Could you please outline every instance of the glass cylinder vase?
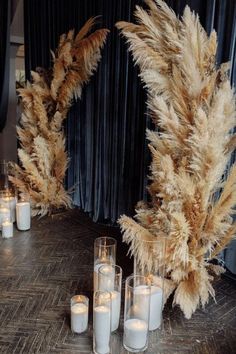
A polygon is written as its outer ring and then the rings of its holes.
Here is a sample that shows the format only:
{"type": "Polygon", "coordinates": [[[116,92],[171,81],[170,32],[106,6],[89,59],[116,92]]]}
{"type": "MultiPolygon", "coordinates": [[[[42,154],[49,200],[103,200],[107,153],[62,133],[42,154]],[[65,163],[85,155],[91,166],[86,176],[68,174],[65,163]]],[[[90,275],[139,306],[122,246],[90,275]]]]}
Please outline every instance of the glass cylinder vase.
{"type": "Polygon", "coordinates": [[[148,343],[148,331],[149,315],[150,299],[151,287],[148,280],[145,276],[137,275],[132,275],[126,279],[125,286],[125,298],[124,321],[124,329],[123,344],[126,350],[130,352],[138,352],[146,350],[148,343]]]}
{"type": "Polygon", "coordinates": [[[10,213],[11,221],[14,223],[16,220],[16,205],[17,199],[15,195],[15,192],[11,189],[0,190],[0,205],[4,206],[8,209],[10,209],[10,213]]]}
{"type": "Polygon", "coordinates": [[[111,331],[113,332],[117,330],[119,326],[120,315],[121,301],[121,296],[122,274],[122,269],[120,266],[107,264],[99,267],[98,272],[98,286],[99,290],[105,291],[109,291],[111,295],[111,331]]]}
{"type": "Polygon", "coordinates": [[[162,315],[164,303],[164,291],[165,261],[165,238],[160,239],[148,240],[140,240],[139,246],[142,250],[143,255],[142,259],[134,258],[134,275],[142,275],[146,277],[149,281],[151,286],[150,303],[149,328],[150,331],[153,331],[157,329],[161,329],[162,321],[162,315]]]}
{"type": "Polygon", "coordinates": [[[110,237],[100,237],[96,239],[95,238],[94,247],[94,291],[98,290],[98,270],[100,266],[108,264],[115,264],[116,262],[116,254],[117,242],[114,238],[110,237]]]}
{"type": "Polygon", "coordinates": [[[96,354],[110,354],[110,348],[111,326],[111,296],[110,292],[102,291],[94,291],[93,304],[93,352],[96,354]]]}

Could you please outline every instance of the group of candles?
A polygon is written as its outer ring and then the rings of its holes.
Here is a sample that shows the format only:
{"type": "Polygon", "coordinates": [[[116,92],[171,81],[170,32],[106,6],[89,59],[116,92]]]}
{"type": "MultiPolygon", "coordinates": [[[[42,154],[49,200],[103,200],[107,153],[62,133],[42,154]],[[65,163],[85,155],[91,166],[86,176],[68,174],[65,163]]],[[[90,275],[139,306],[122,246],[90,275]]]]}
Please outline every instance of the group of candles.
{"type": "Polygon", "coordinates": [[[24,195],[18,202],[16,197],[8,190],[0,191],[0,229],[2,233],[2,238],[9,238],[13,236],[13,223],[16,222],[18,230],[23,231],[30,229],[31,220],[31,216],[30,203],[28,199],[27,201],[24,195]]]}
{"type": "MultiPolygon", "coordinates": [[[[111,333],[118,329],[120,320],[121,300],[122,270],[120,266],[116,265],[116,240],[110,237],[100,237],[95,240],[94,247],[94,283],[93,306],[93,351],[97,354],[106,354],[110,353],[110,343],[111,333]]],[[[148,345],[148,331],[156,330],[161,327],[163,302],[163,289],[159,280],[157,284],[154,277],[138,274],[133,274],[126,279],[125,284],[124,328],[123,345],[129,352],[136,352],[145,350],[148,345]]],[[[75,295],[71,300],[71,330],[75,333],[82,333],[86,331],[88,326],[88,319],[89,299],[83,295],[75,295]]]]}

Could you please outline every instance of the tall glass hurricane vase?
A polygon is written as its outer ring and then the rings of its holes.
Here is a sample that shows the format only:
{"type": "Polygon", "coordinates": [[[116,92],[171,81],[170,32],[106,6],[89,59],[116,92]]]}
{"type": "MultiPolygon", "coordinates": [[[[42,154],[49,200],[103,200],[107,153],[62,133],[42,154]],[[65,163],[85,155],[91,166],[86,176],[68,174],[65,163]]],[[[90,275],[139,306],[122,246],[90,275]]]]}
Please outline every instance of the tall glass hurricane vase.
{"type": "Polygon", "coordinates": [[[151,331],[161,328],[162,322],[162,316],[164,301],[164,287],[165,265],[164,261],[165,257],[165,238],[154,240],[144,240],[140,241],[140,247],[142,248],[142,252],[144,256],[140,261],[135,257],[134,264],[134,274],[138,275],[142,275],[149,279],[151,287],[150,302],[149,329],[151,331]],[[147,259],[147,263],[143,262],[143,259],[147,259]]]}
{"type": "Polygon", "coordinates": [[[110,237],[101,237],[96,239],[95,238],[94,247],[94,291],[98,290],[98,269],[103,265],[112,264],[116,264],[116,256],[117,242],[114,238],[110,237]]]}
{"type": "Polygon", "coordinates": [[[111,296],[110,292],[102,291],[95,291],[93,299],[93,352],[96,354],[110,354],[110,346],[111,324],[111,296]]]}
{"type": "Polygon", "coordinates": [[[99,290],[105,291],[109,291],[111,295],[111,310],[112,308],[111,317],[111,331],[113,332],[117,330],[119,326],[120,313],[121,303],[121,296],[122,274],[122,270],[120,266],[107,264],[99,267],[98,274],[98,284],[99,290]]]}
{"type": "Polygon", "coordinates": [[[151,287],[148,280],[145,276],[136,275],[132,275],[126,279],[125,288],[125,298],[124,321],[124,329],[123,344],[126,350],[130,352],[138,352],[146,350],[148,343],[148,331],[149,315],[150,297],[151,287]]]}
{"type": "Polygon", "coordinates": [[[4,206],[6,208],[10,209],[10,213],[11,221],[15,223],[16,217],[16,204],[17,198],[16,200],[15,190],[9,180],[8,173],[8,164],[5,160],[1,160],[0,163],[0,205],[4,206]]]}

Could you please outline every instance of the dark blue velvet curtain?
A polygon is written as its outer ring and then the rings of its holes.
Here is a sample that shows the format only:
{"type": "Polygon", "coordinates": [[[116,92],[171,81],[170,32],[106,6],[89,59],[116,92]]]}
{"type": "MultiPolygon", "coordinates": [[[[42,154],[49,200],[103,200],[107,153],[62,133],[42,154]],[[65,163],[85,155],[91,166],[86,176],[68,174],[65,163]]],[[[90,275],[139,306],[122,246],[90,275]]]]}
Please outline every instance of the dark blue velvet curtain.
{"type": "MultiPolygon", "coordinates": [[[[143,4],[143,0],[25,0],[25,44],[27,77],[29,78],[29,71],[37,66],[50,67],[50,48],[55,49],[60,34],[72,28],[78,30],[89,17],[100,15],[98,27],[108,27],[111,32],[102,54],[102,59],[97,72],[88,85],[84,88],[81,101],[75,104],[71,110],[65,127],[68,141],[68,152],[71,160],[67,178],[68,189],[74,187],[73,197],[74,203],[92,215],[94,220],[114,222],[121,213],[132,214],[137,201],[144,198],[149,154],[147,152],[145,138],[145,130],[148,122],[145,105],[146,96],[138,77],[138,73],[127,50],[124,40],[113,26],[119,20],[133,21],[132,14],[136,4],[143,4]]],[[[201,22],[209,33],[214,27],[218,33],[219,48],[217,57],[218,63],[231,59],[232,64],[231,68],[232,82],[236,80],[235,44],[236,10],[236,0],[166,0],[180,16],[186,4],[199,13],[201,22]]]]}
{"type": "Polygon", "coordinates": [[[100,15],[97,27],[109,27],[110,33],[102,54],[102,58],[97,71],[83,91],[82,99],[72,107],[65,127],[68,140],[68,153],[71,159],[67,179],[68,188],[74,188],[73,198],[75,204],[91,214],[95,220],[110,221],[114,222],[122,212],[132,213],[136,202],[143,197],[146,171],[144,173],[145,159],[145,131],[146,127],[145,110],[145,93],[141,86],[137,70],[134,66],[123,40],[114,26],[117,21],[122,19],[130,21],[134,20],[132,15],[136,4],[141,4],[143,1],[133,0],[88,0],[84,1],[70,0],[40,0],[25,0],[25,45],[27,78],[30,78],[30,70],[38,66],[46,67],[50,66],[50,48],[55,49],[60,34],[72,28],[79,29],[89,17],[100,15]]]}
{"type": "Polygon", "coordinates": [[[2,131],[5,125],[7,113],[8,101],[9,82],[10,58],[10,1],[6,0],[0,0],[0,36],[1,34],[0,43],[0,132],[2,131]]]}

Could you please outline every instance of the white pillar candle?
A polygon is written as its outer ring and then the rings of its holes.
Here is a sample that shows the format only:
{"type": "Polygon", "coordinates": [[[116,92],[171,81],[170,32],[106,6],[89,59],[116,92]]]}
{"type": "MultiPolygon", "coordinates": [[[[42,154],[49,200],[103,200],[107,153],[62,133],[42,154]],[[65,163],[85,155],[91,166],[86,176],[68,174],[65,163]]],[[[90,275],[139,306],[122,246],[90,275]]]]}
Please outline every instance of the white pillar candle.
{"type": "Polygon", "coordinates": [[[155,330],[161,326],[162,318],[163,298],[163,291],[160,287],[156,286],[151,286],[150,306],[149,325],[149,330],[155,330]]]}
{"type": "Polygon", "coordinates": [[[111,265],[107,264],[108,265],[104,265],[102,269],[102,275],[100,278],[99,290],[106,291],[112,291],[114,290],[115,282],[115,270],[111,265]]]}
{"type": "Polygon", "coordinates": [[[86,304],[82,303],[75,303],[71,308],[71,330],[76,333],[81,333],[85,331],[86,331],[88,324],[88,307],[86,304]]]}
{"type": "Polygon", "coordinates": [[[96,307],[95,306],[93,313],[94,319],[93,317],[94,325],[94,331],[95,343],[96,353],[102,354],[106,354],[110,353],[110,348],[109,344],[110,340],[111,324],[110,312],[110,308],[106,306],[100,305],[96,307]]]}
{"type": "Polygon", "coordinates": [[[6,219],[8,219],[9,221],[10,217],[10,209],[5,207],[6,206],[2,206],[1,204],[0,209],[0,229],[2,229],[2,222],[6,219]]]}
{"type": "Polygon", "coordinates": [[[107,264],[108,263],[99,263],[95,265],[94,266],[94,291],[97,291],[98,289],[98,271],[99,267],[100,267],[107,264]]]}
{"type": "Polygon", "coordinates": [[[112,291],[111,294],[111,307],[112,311],[111,316],[111,330],[112,332],[116,330],[119,326],[120,315],[121,301],[121,293],[117,291],[112,291]]]}
{"type": "MultiPolygon", "coordinates": [[[[154,330],[160,327],[161,326],[162,316],[162,311],[163,293],[162,289],[159,287],[154,285],[152,286],[151,287],[150,302],[149,319],[149,330],[154,330]]],[[[147,307],[144,305],[149,302],[148,301],[148,296],[149,296],[146,289],[145,290],[143,286],[137,286],[135,290],[135,303],[132,310],[133,310],[134,315],[142,319],[146,319],[147,317],[145,312],[147,307]]]]}
{"type": "Polygon", "coordinates": [[[128,348],[137,350],[141,350],[145,347],[147,342],[148,328],[148,324],[144,321],[139,319],[133,318],[134,319],[129,319],[125,321],[124,326],[124,345],[128,348]]]}
{"type": "Polygon", "coordinates": [[[10,210],[12,223],[13,222],[17,221],[16,220],[16,198],[14,197],[2,197],[4,198],[0,198],[0,204],[1,204],[7,208],[11,209],[10,210]]]}
{"type": "Polygon", "coordinates": [[[4,238],[8,238],[13,237],[13,223],[7,220],[2,223],[2,237],[4,238]]]}
{"type": "Polygon", "coordinates": [[[141,285],[134,288],[134,304],[132,308],[131,306],[132,316],[133,316],[141,319],[145,321],[147,321],[148,315],[147,317],[148,310],[149,312],[150,301],[149,299],[150,293],[146,286],[141,285]]]}
{"type": "Polygon", "coordinates": [[[17,224],[17,228],[22,231],[29,230],[31,225],[31,218],[30,203],[28,202],[20,202],[16,204],[16,214],[17,224]]]}

